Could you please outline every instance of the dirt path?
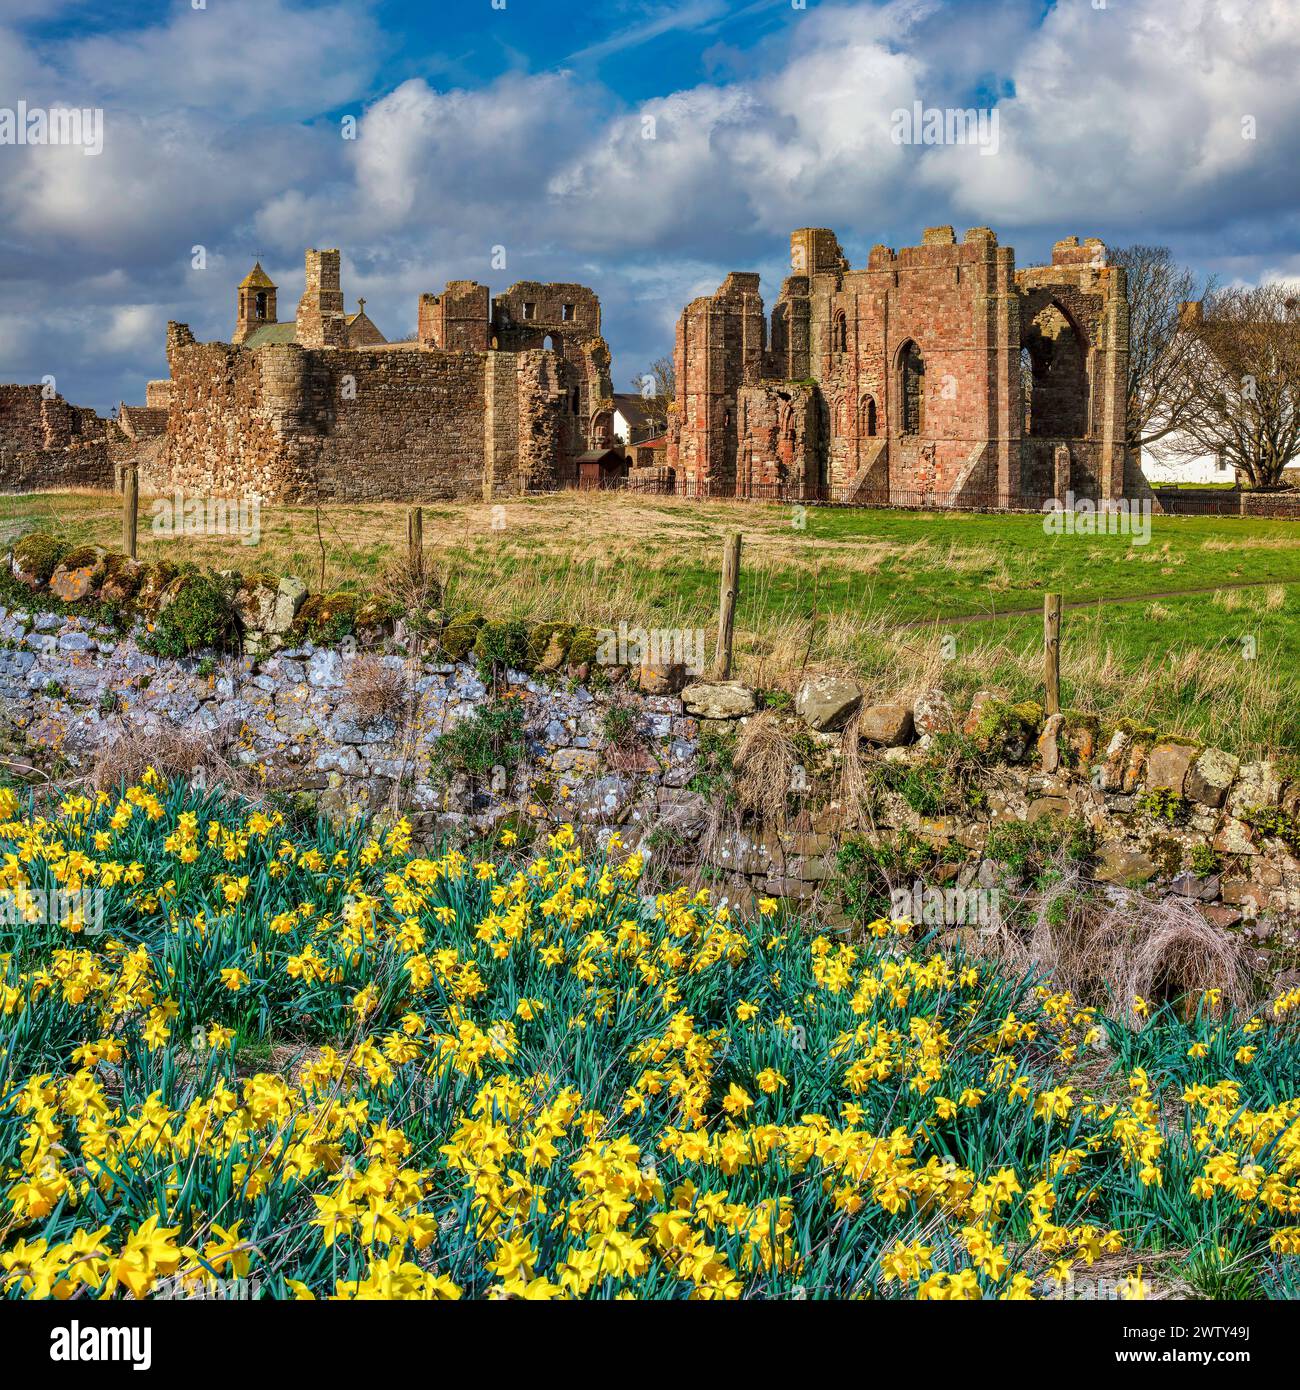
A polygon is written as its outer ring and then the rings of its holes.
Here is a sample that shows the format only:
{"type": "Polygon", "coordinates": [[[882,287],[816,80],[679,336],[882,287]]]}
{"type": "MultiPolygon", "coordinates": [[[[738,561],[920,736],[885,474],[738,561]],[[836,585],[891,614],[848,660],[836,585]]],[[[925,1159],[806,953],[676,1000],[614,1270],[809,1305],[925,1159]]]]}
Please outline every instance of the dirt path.
{"type": "MultiPolygon", "coordinates": [[[[1062,611],[1143,602],[1201,594],[1212,594],[1220,591],[1277,585],[1286,586],[1300,581],[1281,579],[1262,579],[1129,595],[1101,597],[1063,602],[1062,611]]],[[[936,624],[964,624],[1025,616],[1036,616],[1042,613],[1041,606],[1012,608],[993,612],[931,617],[907,620],[891,625],[892,628],[903,629],[930,626],[936,624]]]]}

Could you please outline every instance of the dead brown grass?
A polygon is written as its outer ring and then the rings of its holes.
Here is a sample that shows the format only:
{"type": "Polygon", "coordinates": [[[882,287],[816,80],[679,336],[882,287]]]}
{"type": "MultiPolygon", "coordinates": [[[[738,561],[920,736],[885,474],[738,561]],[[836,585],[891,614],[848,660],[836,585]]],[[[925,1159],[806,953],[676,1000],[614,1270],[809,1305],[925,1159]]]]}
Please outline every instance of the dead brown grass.
{"type": "Polygon", "coordinates": [[[374,724],[384,719],[396,719],[406,707],[411,694],[407,680],[401,671],[387,664],[378,657],[367,655],[357,657],[345,664],[344,685],[350,705],[362,725],[374,724]]]}
{"type": "Polygon", "coordinates": [[[772,711],[764,711],[749,719],[738,738],[733,756],[733,785],[738,808],[769,830],[784,831],[789,825],[789,794],[799,760],[796,748],[778,717],[772,711]]]}
{"type": "Polygon", "coordinates": [[[183,780],[205,788],[220,786],[258,806],[265,800],[265,787],[257,772],[239,759],[237,730],[227,724],[211,732],[193,733],[159,720],[159,727],[147,729],[117,717],[110,735],[100,744],[85,779],[95,790],[108,791],[119,785],[137,783],[150,766],[169,780],[183,780]]]}
{"type": "Polygon", "coordinates": [[[1034,963],[1058,986],[1134,1026],[1140,1022],[1134,1008],[1135,999],[1158,1000],[1200,995],[1208,989],[1219,990],[1224,1007],[1240,1008],[1248,1001],[1248,966],[1243,942],[1209,924],[1193,902],[1171,897],[1156,901],[1136,891],[1121,889],[1100,890],[1082,883],[1075,873],[1067,872],[1037,899],[1033,930],[1023,946],[999,942],[1014,964],[1034,963]]]}

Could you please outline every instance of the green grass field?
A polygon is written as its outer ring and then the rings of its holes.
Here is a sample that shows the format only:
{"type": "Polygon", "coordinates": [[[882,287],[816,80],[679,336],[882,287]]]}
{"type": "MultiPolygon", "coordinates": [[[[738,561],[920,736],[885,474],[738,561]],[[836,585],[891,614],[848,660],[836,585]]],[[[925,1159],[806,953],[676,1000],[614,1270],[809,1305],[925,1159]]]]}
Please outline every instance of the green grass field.
{"type": "MultiPolygon", "coordinates": [[[[962,697],[983,686],[1028,698],[1040,689],[1041,596],[1060,591],[1069,605],[1062,630],[1065,701],[1107,715],[1144,713],[1157,726],[1251,752],[1300,744],[1300,524],[1235,518],[1153,518],[1149,545],[1121,536],[1048,536],[1039,516],[896,512],[566,493],[499,504],[433,504],[424,509],[424,535],[446,580],[449,608],[478,608],[492,616],[552,617],[602,626],[711,627],[716,619],[720,541],[732,529],[745,536],[736,650],[740,676],[762,685],[790,684],[805,666],[851,668],[883,697],[938,682],[962,697]]],[[[297,574],[314,588],[344,587],[371,588],[405,547],[405,505],[340,505],[317,512],[310,507],[262,507],[259,544],[245,547],[236,536],[156,537],[150,532],[150,499],[141,499],[140,558],[190,560],[216,568],[297,574]]],[[[108,494],[64,493],[5,498],[1,515],[8,532],[53,528],[73,540],[120,546],[120,501],[108,494]]]]}

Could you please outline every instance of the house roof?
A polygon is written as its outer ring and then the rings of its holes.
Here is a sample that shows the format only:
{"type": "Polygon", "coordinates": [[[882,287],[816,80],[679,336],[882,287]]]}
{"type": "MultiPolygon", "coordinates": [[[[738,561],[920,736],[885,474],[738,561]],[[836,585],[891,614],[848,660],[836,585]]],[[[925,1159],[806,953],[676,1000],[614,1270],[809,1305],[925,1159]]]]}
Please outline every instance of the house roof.
{"type": "Polygon", "coordinates": [[[619,463],[623,462],[621,453],[612,447],[604,449],[590,450],[577,455],[576,460],[577,464],[590,463],[598,463],[612,460],[619,463]]]}
{"type": "Polygon", "coordinates": [[[119,407],[119,421],[126,433],[132,437],[139,439],[155,437],[165,431],[168,423],[169,411],[164,408],[127,405],[123,402],[119,407]]]}
{"type": "Polygon", "coordinates": [[[296,320],[290,320],[281,323],[265,324],[253,330],[244,341],[243,346],[255,348],[272,344],[292,344],[296,342],[296,320]]]}
{"type": "Polygon", "coordinates": [[[615,393],[613,397],[615,408],[632,426],[639,426],[650,423],[642,397],[636,393],[615,393]]]}
{"type": "Polygon", "coordinates": [[[275,284],[262,268],[258,260],[252,269],[240,283],[239,288],[276,288],[275,284]]]}
{"type": "Polygon", "coordinates": [[[666,448],[666,436],[660,435],[645,440],[639,441],[629,447],[638,449],[647,448],[661,450],[666,448]]]}

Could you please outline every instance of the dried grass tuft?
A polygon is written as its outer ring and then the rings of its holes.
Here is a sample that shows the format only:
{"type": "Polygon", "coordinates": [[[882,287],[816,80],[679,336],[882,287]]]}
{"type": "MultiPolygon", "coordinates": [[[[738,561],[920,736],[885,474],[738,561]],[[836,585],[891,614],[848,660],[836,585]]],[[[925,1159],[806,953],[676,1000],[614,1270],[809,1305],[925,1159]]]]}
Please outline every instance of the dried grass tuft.
{"type": "Polygon", "coordinates": [[[147,728],[118,718],[113,734],[99,745],[86,778],[93,789],[106,792],[121,784],[137,784],[150,766],[169,780],[181,780],[203,787],[221,787],[257,806],[265,802],[265,787],[256,773],[237,758],[237,733],[233,724],[224,724],[211,732],[193,733],[160,722],[158,728],[147,728]]]}
{"type": "Polygon", "coordinates": [[[385,719],[396,719],[407,706],[411,693],[403,673],[374,656],[360,656],[347,663],[345,670],[345,683],[348,699],[359,723],[366,725],[385,719]]]}
{"type": "Polygon", "coordinates": [[[738,737],[733,759],[733,783],[737,807],[742,814],[752,816],[761,826],[778,831],[786,830],[789,822],[788,797],[799,760],[795,746],[776,716],[770,711],[764,711],[750,719],[738,737]]]}
{"type": "Polygon", "coordinates": [[[1132,1026],[1139,1025],[1133,1006],[1136,998],[1160,1000],[1199,995],[1207,989],[1220,990],[1224,1007],[1242,1007],[1248,1000],[1248,963],[1242,942],[1209,924],[1191,901],[1171,897],[1156,901],[1127,889],[1091,890],[1071,871],[1039,896],[1028,944],[998,942],[1011,962],[1019,966],[1031,960],[1058,986],[1068,989],[1082,1002],[1095,1005],[1132,1026]]]}

